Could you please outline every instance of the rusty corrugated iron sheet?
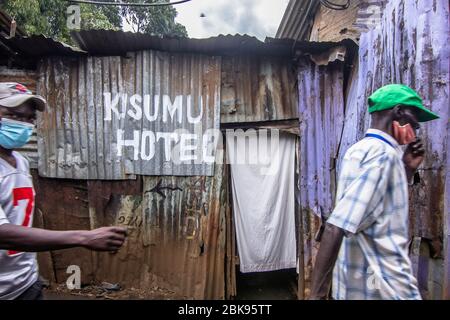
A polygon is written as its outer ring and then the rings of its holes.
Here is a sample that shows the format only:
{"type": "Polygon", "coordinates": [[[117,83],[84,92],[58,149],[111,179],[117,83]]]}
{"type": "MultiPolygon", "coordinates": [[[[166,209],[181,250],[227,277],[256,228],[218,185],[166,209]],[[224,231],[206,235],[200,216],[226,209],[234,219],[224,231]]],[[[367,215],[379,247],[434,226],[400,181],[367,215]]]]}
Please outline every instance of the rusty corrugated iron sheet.
{"type": "Polygon", "coordinates": [[[300,126],[300,185],[301,189],[300,200],[301,206],[310,208],[317,215],[328,215],[333,207],[332,195],[334,190],[334,182],[335,164],[338,152],[340,139],[344,123],[343,68],[343,64],[331,64],[327,66],[318,66],[311,62],[306,62],[298,69],[298,78],[300,126]]]}
{"type": "Polygon", "coordinates": [[[317,250],[317,244],[314,240],[318,229],[321,215],[328,216],[333,208],[333,201],[335,190],[335,165],[338,154],[340,138],[344,124],[343,63],[335,63],[324,66],[318,66],[310,61],[305,61],[299,66],[298,75],[300,135],[299,178],[299,202],[301,213],[301,222],[303,237],[303,258],[304,274],[305,288],[308,292],[312,268],[317,250]]]}
{"type": "Polygon", "coordinates": [[[104,182],[89,183],[90,209],[91,215],[101,219],[96,222],[96,226],[113,224],[128,227],[128,238],[124,246],[116,255],[98,253],[95,258],[96,281],[104,281],[119,283],[127,288],[131,287],[144,289],[157,286],[175,293],[178,298],[197,299],[225,299],[225,266],[227,214],[229,214],[226,166],[217,165],[214,177],[199,176],[191,177],[143,177],[143,189],[140,194],[126,195],[119,189],[116,194],[108,189],[104,182]]]}
{"type": "Polygon", "coordinates": [[[86,52],[80,49],[55,40],[49,37],[42,35],[20,36],[18,35],[12,38],[7,37],[0,35],[0,42],[11,49],[14,52],[22,56],[36,58],[48,56],[82,56],[86,55],[86,52]]]}
{"type": "Polygon", "coordinates": [[[70,34],[82,49],[96,55],[119,55],[131,51],[150,50],[156,50],[172,52],[186,52],[208,54],[212,55],[243,54],[253,54],[285,56],[291,54],[292,44],[290,41],[286,42],[282,41],[274,41],[269,44],[263,42],[254,37],[246,35],[221,35],[214,37],[199,39],[180,37],[164,37],[154,36],[147,34],[108,30],[83,30],[79,31],[74,31],[70,34]]]}
{"type": "Polygon", "coordinates": [[[224,56],[248,55],[272,56],[289,58],[294,56],[296,52],[310,53],[314,54],[324,52],[337,45],[351,45],[351,40],[344,40],[338,43],[334,42],[320,42],[298,41],[291,39],[284,39],[266,38],[264,42],[259,40],[255,37],[247,35],[221,35],[213,37],[200,39],[173,37],[160,37],[147,34],[118,31],[108,30],[83,30],[70,32],[72,36],[82,50],[86,51],[93,55],[123,55],[130,51],[153,50],[182,53],[193,53],[224,56]]]}
{"type": "Polygon", "coordinates": [[[234,282],[226,283],[226,273],[233,272],[234,262],[225,260],[226,251],[234,251],[226,241],[227,227],[230,215],[227,166],[217,164],[214,177],[199,176],[189,177],[140,177],[136,180],[112,181],[94,181],[51,179],[33,175],[37,194],[36,207],[37,212],[42,213],[43,221],[39,226],[54,230],[70,230],[89,229],[111,225],[125,226],[128,231],[128,237],[123,247],[115,254],[89,251],[82,249],[70,249],[51,252],[50,258],[40,255],[40,261],[48,260],[48,263],[40,265],[42,273],[50,280],[65,284],[68,276],[66,272],[69,265],[79,265],[82,271],[82,285],[97,284],[104,282],[118,283],[125,289],[133,288],[151,292],[151,288],[157,287],[172,293],[171,296],[182,299],[225,299],[226,287],[234,282]]]}
{"type": "MultiPolygon", "coordinates": [[[[33,169],[33,181],[36,191],[36,208],[35,213],[38,218],[34,226],[52,230],[87,230],[103,226],[111,225],[111,223],[120,212],[111,211],[122,197],[142,197],[142,179],[118,181],[90,181],[67,179],[53,179],[40,177],[33,169]]],[[[81,281],[84,286],[96,282],[106,281],[102,274],[97,271],[99,259],[104,253],[97,253],[80,248],[52,251],[48,253],[38,253],[40,273],[48,280],[58,283],[65,283],[68,277],[67,268],[71,265],[78,265],[81,269],[81,281]]],[[[128,282],[123,284],[127,286],[128,282]]]]}
{"type": "Polygon", "coordinates": [[[263,57],[244,55],[223,57],[222,62],[221,101],[221,124],[229,123],[252,122],[278,120],[286,120],[298,118],[297,105],[296,75],[290,60],[272,57],[263,57]]]}
{"type": "Polygon", "coordinates": [[[124,162],[117,158],[116,153],[111,152],[113,135],[111,133],[117,129],[117,123],[108,121],[103,127],[102,93],[103,85],[116,90],[123,87],[121,60],[118,56],[110,59],[90,58],[75,60],[67,58],[47,58],[41,63],[39,71],[41,75],[38,84],[38,91],[48,102],[46,112],[38,115],[38,146],[40,150],[39,165],[39,174],[44,177],[80,179],[126,179],[124,162]]]}
{"type": "Polygon", "coordinates": [[[174,54],[152,51],[131,52],[127,57],[92,57],[76,59],[64,58],[48,58],[40,66],[40,79],[37,90],[47,99],[49,105],[46,112],[39,117],[39,146],[42,151],[39,160],[39,171],[42,176],[58,178],[87,179],[103,179],[110,180],[131,178],[133,174],[154,175],[213,175],[213,165],[205,160],[198,163],[187,161],[177,164],[170,160],[163,139],[158,139],[158,134],[186,133],[195,134],[198,127],[202,136],[209,129],[219,129],[221,61],[220,57],[186,54],[174,54]],[[141,116],[133,107],[132,97],[136,94],[141,97],[141,116]],[[115,97],[119,98],[116,108],[118,112],[107,112],[108,98],[113,106],[115,97]],[[120,147],[119,139],[137,142],[135,147],[126,146],[120,147]],[[170,114],[171,108],[178,102],[179,108],[170,114]],[[144,107],[147,96],[149,104],[148,113],[144,107]],[[153,143],[147,134],[151,133],[155,137],[153,143]],[[153,156],[149,146],[155,145],[153,156]],[[143,152],[142,147],[145,141],[147,146],[143,152]]]}

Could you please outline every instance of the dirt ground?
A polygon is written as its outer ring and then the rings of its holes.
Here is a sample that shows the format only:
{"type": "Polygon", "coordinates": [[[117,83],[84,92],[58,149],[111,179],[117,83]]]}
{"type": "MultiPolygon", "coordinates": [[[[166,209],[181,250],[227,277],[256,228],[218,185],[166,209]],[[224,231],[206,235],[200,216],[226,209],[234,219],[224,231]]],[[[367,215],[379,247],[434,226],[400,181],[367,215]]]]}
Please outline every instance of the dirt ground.
{"type": "Polygon", "coordinates": [[[44,289],[44,300],[93,300],[97,299],[104,300],[166,300],[184,299],[176,295],[177,294],[163,288],[155,287],[144,290],[132,288],[122,289],[115,291],[106,289],[101,285],[93,285],[84,287],[78,290],[77,289],[69,290],[65,284],[55,285],[44,289]]]}
{"type": "MultiPolygon", "coordinates": [[[[44,289],[44,298],[47,300],[94,300],[96,299],[105,300],[180,300],[185,298],[178,295],[176,293],[161,287],[154,287],[146,289],[124,288],[117,287],[113,284],[104,283],[102,284],[86,286],[78,290],[69,290],[65,284],[53,285],[44,289]]],[[[237,277],[237,283],[238,295],[233,299],[238,300],[293,300],[297,299],[296,293],[297,289],[297,282],[295,270],[282,270],[284,271],[267,272],[243,274],[238,272],[237,277]]]]}
{"type": "Polygon", "coordinates": [[[240,273],[237,274],[237,295],[236,300],[297,300],[297,280],[295,270],[282,270],[280,271],[253,273],[244,274],[240,273]]]}

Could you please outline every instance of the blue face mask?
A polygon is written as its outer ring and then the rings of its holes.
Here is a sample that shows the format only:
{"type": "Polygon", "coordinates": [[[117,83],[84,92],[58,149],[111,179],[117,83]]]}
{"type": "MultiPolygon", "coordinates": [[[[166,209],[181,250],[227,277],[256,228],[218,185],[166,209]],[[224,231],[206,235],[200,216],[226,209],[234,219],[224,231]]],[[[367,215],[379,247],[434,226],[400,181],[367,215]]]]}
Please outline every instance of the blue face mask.
{"type": "Polygon", "coordinates": [[[33,131],[34,125],[29,123],[18,121],[13,120],[5,118],[0,119],[0,144],[3,148],[8,149],[12,149],[19,148],[25,145],[29,141],[33,131]]]}

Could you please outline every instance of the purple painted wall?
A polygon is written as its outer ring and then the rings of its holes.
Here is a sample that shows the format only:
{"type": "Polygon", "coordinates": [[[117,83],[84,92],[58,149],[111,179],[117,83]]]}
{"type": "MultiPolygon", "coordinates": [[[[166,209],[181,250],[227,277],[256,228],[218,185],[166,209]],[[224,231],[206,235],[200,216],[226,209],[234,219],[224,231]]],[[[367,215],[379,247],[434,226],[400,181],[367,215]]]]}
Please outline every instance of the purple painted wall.
{"type": "Polygon", "coordinates": [[[318,246],[314,239],[319,226],[318,216],[323,215],[327,216],[332,211],[335,191],[335,165],[338,154],[339,143],[344,123],[343,65],[339,63],[333,63],[326,66],[318,66],[313,63],[304,62],[299,68],[298,73],[299,105],[300,136],[299,177],[299,202],[302,214],[302,221],[303,249],[302,261],[306,291],[309,287],[311,272],[318,246]]]}

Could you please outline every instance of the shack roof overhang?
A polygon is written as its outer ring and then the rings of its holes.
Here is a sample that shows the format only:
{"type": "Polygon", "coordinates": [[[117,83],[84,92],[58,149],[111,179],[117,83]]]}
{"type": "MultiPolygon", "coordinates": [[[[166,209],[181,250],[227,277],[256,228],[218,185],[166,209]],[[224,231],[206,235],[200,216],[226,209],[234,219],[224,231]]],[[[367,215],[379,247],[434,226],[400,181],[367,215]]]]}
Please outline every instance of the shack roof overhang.
{"type": "Polygon", "coordinates": [[[291,59],[304,54],[317,55],[332,51],[336,47],[342,46],[353,49],[356,45],[352,40],[348,39],[338,42],[320,42],[298,41],[291,39],[284,39],[266,38],[264,42],[248,35],[221,35],[209,38],[199,39],[180,37],[160,37],[147,34],[107,30],[84,30],[70,33],[78,46],[78,47],[71,46],[42,35],[8,37],[0,34],[0,65],[14,64],[34,68],[40,58],[51,56],[63,56],[78,57],[91,55],[96,56],[124,56],[129,52],[148,50],[154,50],[178,53],[189,53],[224,56],[231,55],[253,55],[277,57],[291,59]]]}
{"type": "Polygon", "coordinates": [[[0,36],[0,42],[5,46],[9,48],[9,52],[23,57],[32,58],[37,58],[54,55],[61,56],[78,56],[87,54],[88,53],[76,47],[65,44],[43,35],[33,35],[31,36],[18,36],[12,37],[0,36]]]}
{"type": "Polygon", "coordinates": [[[70,33],[73,38],[81,49],[92,55],[123,55],[130,51],[155,50],[170,52],[177,52],[194,53],[212,55],[232,55],[247,54],[271,56],[286,57],[292,57],[299,53],[319,54],[327,51],[336,46],[352,46],[355,44],[350,40],[345,40],[341,42],[320,42],[298,41],[291,39],[284,39],[266,38],[265,41],[261,41],[254,37],[247,35],[221,35],[213,37],[201,39],[178,37],[160,37],[147,34],[107,30],[84,30],[70,33]]]}

